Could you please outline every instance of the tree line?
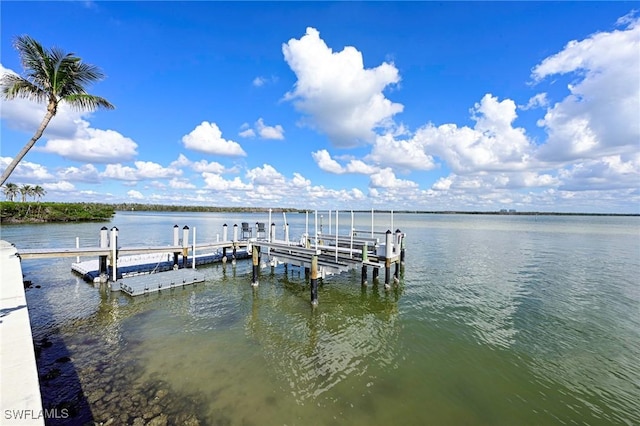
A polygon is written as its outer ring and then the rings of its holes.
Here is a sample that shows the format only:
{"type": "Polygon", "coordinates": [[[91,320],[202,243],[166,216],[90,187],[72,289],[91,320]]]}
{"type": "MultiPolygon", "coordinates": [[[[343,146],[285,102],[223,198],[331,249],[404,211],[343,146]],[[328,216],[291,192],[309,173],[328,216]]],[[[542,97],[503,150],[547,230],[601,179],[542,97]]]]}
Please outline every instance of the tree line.
{"type": "Polygon", "coordinates": [[[40,201],[41,198],[46,194],[46,190],[42,186],[38,185],[32,186],[27,184],[20,186],[16,184],[12,183],[8,183],[2,187],[3,193],[5,194],[6,200],[10,201],[14,201],[19,194],[21,197],[21,201],[26,202],[28,197],[32,198],[36,201],[40,201]]]}

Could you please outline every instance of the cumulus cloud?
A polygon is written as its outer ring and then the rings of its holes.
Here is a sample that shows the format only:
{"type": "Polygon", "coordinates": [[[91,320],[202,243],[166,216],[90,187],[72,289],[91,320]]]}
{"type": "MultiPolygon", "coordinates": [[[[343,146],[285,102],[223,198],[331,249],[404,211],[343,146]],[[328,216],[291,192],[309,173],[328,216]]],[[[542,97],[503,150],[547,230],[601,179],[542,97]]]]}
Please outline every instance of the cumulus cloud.
{"type": "Polygon", "coordinates": [[[370,176],[370,186],[374,188],[397,189],[414,189],[418,188],[418,184],[410,180],[398,179],[395,175],[391,168],[385,168],[375,173],[370,176]]]}
{"type": "Polygon", "coordinates": [[[169,167],[173,169],[179,169],[187,167],[199,173],[205,172],[209,172],[213,173],[220,174],[227,172],[231,172],[235,170],[228,169],[220,163],[214,161],[210,162],[206,160],[193,161],[188,159],[184,154],[180,154],[177,160],[172,162],[169,167]]]}
{"type": "Polygon", "coordinates": [[[101,176],[112,179],[128,181],[136,181],[148,179],[166,179],[176,177],[181,175],[183,171],[172,168],[166,168],[156,163],[152,162],[137,161],[134,163],[135,167],[124,166],[121,164],[108,164],[101,176]]]}
{"type": "Polygon", "coordinates": [[[100,174],[97,168],[92,164],[86,164],[80,167],[68,167],[61,170],[57,171],[57,175],[60,179],[68,181],[91,183],[96,183],[100,182],[100,174]]]}
{"type": "MultiPolygon", "coordinates": [[[[10,182],[20,181],[29,182],[39,182],[45,180],[52,180],[54,177],[45,166],[35,163],[22,160],[17,166],[10,178],[10,182]]],[[[4,170],[11,162],[14,159],[10,157],[0,157],[0,170],[4,170]]]]}
{"type": "Polygon", "coordinates": [[[256,126],[259,136],[264,139],[277,139],[281,140],[284,139],[284,128],[280,125],[271,126],[265,125],[263,119],[259,118],[256,123],[256,126]]]}
{"type": "Polygon", "coordinates": [[[370,175],[378,171],[378,167],[370,165],[361,160],[355,159],[350,159],[346,166],[343,166],[334,159],[331,156],[328,151],[323,149],[312,153],[312,157],[320,169],[330,173],[339,174],[349,173],[370,175]]]}
{"type": "Polygon", "coordinates": [[[392,63],[384,63],[372,69],[365,69],[362,54],[354,47],[348,46],[339,52],[333,52],[320,37],[319,32],[313,28],[307,28],[305,35],[299,39],[292,39],[281,47],[285,59],[297,78],[294,89],[285,95],[285,100],[293,101],[296,109],[307,115],[310,124],[328,136],[337,147],[352,147],[375,139],[374,129],[391,125],[391,117],[403,110],[403,105],[391,102],[382,92],[385,88],[401,81],[397,68],[392,63]]]}
{"type": "Polygon", "coordinates": [[[254,168],[247,171],[246,176],[254,185],[275,186],[282,185],[285,181],[285,177],[272,166],[268,164],[263,164],[263,166],[254,168]]]}
{"type": "Polygon", "coordinates": [[[83,120],[78,122],[76,132],[72,138],[58,139],[49,139],[40,151],[52,153],[56,154],[68,159],[84,162],[99,163],[104,163],[123,162],[132,160],[137,154],[137,144],[132,140],[113,130],[105,130],[90,128],[88,122],[83,120]]]}
{"type": "Polygon", "coordinates": [[[265,124],[263,118],[259,118],[255,123],[254,128],[251,128],[249,124],[245,123],[241,126],[241,130],[239,133],[240,136],[246,138],[252,138],[257,135],[263,139],[273,139],[280,140],[284,139],[284,128],[279,124],[271,126],[265,124]]]}
{"type": "Polygon", "coordinates": [[[216,124],[204,121],[187,135],[183,136],[182,140],[186,148],[200,152],[217,155],[226,156],[246,156],[245,152],[240,145],[236,142],[222,138],[222,133],[216,124]]]}
{"type": "Polygon", "coordinates": [[[371,151],[367,158],[383,166],[387,166],[407,170],[430,170],[436,167],[433,157],[425,152],[424,141],[419,137],[413,137],[407,140],[397,140],[392,133],[388,133],[377,137],[371,151]]]}
{"type": "Polygon", "coordinates": [[[429,124],[419,129],[414,136],[415,144],[423,146],[425,150],[445,161],[449,168],[456,173],[461,174],[482,171],[505,171],[522,170],[527,167],[534,147],[527,137],[523,128],[515,128],[512,124],[516,117],[516,105],[511,99],[500,100],[490,94],[486,94],[478,104],[471,110],[472,118],[476,123],[473,128],[465,126],[460,128],[453,124],[445,124],[437,127],[433,124],[429,124]]]}
{"type": "Polygon", "coordinates": [[[251,185],[243,183],[239,177],[236,177],[232,180],[228,180],[223,177],[219,174],[207,172],[202,173],[202,177],[205,183],[205,187],[211,190],[218,191],[237,190],[246,191],[252,189],[251,185]]]}
{"type": "Polygon", "coordinates": [[[136,190],[129,190],[127,193],[128,198],[139,200],[145,199],[142,193],[136,190]]]}
{"type": "Polygon", "coordinates": [[[623,154],[637,151],[640,134],[640,79],[637,74],[640,69],[640,19],[628,15],[617,22],[627,27],[609,32],[600,32],[580,41],[574,40],[568,43],[562,51],[547,58],[533,68],[532,78],[537,84],[550,76],[567,74],[575,78],[568,86],[569,95],[549,108],[543,119],[539,123],[548,132],[548,139],[538,154],[541,160],[559,162],[580,159],[595,159],[605,155],[623,154]]]}

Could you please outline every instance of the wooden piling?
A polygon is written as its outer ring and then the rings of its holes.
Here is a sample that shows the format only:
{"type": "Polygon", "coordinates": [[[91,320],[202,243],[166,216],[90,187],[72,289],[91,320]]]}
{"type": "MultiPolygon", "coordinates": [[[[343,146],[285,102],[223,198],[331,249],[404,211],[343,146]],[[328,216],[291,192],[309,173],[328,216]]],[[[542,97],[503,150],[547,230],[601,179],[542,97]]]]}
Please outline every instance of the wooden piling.
{"type": "Polygon", "coordinates": [[[385,289],[390,289],[390,284],[389,286],[391,275],[390,277],[391,258],[393,254],[393,237],[392,233],[389,229],[386,233],[385,248],[385,289]]]}
{"type": "Polygon", "coordinates": [[[313,254],[311,261],[311,302],[312,305],[315,306],[318,304],[318,256],[313,254]]]}
{"type": "Polygon", "coordinates": [[[252,245],[252,266],[253,264],[252,273],[252,286],[256,287],[260,283],[258,282],[259,272],[259,246],[255,245],[252,245]]]}
{"type": "Polygon", "coordinates": [[[368,260],[368,251],[367,242],[364,242],[362,250],[362,262],[361,281],[361,285],[366,287],[367,283],[367,266],[365,262],[369,261],[368,260]]]}
{"type": "Polygon", "coordinates": [[[238,238],[238,225],[234,223],[233,230],[233,246],[232,259],[232,263],[235,263],[236,257],[237,246],[238,238]]]}
{"type": "Polygon", "coordinates": [[[183,258],[182,267],[185,268],[187,267],[188,255],[189,243],[188,245],[189,239],[189,227],[185,225],[183,228],[183,239],[182,243],[183,253],[183,258]]]}

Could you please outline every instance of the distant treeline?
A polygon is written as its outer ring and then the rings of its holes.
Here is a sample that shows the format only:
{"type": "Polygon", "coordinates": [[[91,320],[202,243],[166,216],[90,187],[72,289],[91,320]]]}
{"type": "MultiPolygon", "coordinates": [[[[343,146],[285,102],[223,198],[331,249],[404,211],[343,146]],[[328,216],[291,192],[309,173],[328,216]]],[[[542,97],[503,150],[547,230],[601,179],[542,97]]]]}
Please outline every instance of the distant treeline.
{"type": "MultiPolygon", "coordinates": [[[[0,201],[0,223],[6,224],[13,223],[96,221],[109,221],[117,211],[145,211],[168,212],[199,212],[262,213],[267,212],[270,208],[260,207],[241,207],[187,206],[129,203],[106,204],[102,203],[68,203],[46,202],[22,202],[0,201]]],[[[562,216],[640,216],[640,214],[592,213],[531,212],[501,211],[436,211],[414,210],[393,210],[398,214],[454,214],[477,215],[521,215],[562,216]]],[[[305,213],[305,209],[283,208],[272,208],[272,212],[282,212],[305,213]]],[[[377,213],[390,213],[392,210],[376,210],[377,213]]],[[[366,213],[371,210],[354,210],[354,212],[366,213]]]]}
{"type": "MultiPolygon", "coordinates": [[[[111,206],[117,211],[150,211],[173,212],[239,212],[243,213],[247,212],[251,213],[258,212],[268,212],[269,208],[259,207],[230,207],[208,206],[182,205],[166,205],[127,203],[118,203],[111,206]]],[[[292,208],[272,208],[273,212],[302,212],[305,210],[301,210],[292,208]]]]}
{"type": "Polygon", "coordinates": [[[100,221],[105,221],[110,220],[115,213],[113,205],[94,203],[68,203],[46,202],[24,202],[0,201],[0,223],[6,224],[13,223],[33,223],[56,222],[100,221]]]}

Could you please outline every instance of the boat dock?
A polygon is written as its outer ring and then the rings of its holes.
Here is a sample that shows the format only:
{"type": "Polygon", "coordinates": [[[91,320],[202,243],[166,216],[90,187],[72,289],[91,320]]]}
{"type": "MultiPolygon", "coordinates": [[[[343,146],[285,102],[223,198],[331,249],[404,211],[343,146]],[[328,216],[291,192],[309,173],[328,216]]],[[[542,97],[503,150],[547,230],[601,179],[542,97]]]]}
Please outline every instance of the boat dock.
{"type": "Polygon", "coordinates": [[[195,273],[196,266],[251,257],[253,266],[251,285],[258,286],[260,266],[268,263],[272,265],[287,264],[305,268],[305,276],[309,278],[311,286],[311,303],[317,305],[318,279],[356,269],[361,269],[361,285],[368,285],[368,269],[372,268],[372,280],[378,280],[380,271],[384,271],[384,285],[386,290],[399,281],[399,270],[404,261],[404,234],[399,229],[395,231],[375,232],[373,224],[373,210],[371,214],[371,231],[355,230],[354,225],[354,215],[352,211],[350,232],[345,236],[338,233],[338,213],[336,209],[334,233],[332,229],[330,210],[328,231],[324,233],[316,210],[313,233],[309,229],[309,212],[307,212],[305,231],[300,240],[289,240],[289,226],[284,215],[283,235],[278,239],[276,235],[276,226],[269,213],[269,228],[257,221],[255,228],[244,222],[239,226],[234,224],[232,238],[228,238],[228,225],[223,226],[222,239],[218,234],[216,242],[196,243],[196,230],[194,226],[190,244],[190,230],[188,226],[182,227],[182,240],[179,225],[173,227],[173,243],[165,246],[129,247],[120,246],[119,230],[115,227],[100,229],[99,247],[80,247],[77,239],[75,248],[18,249],[18,256],[22,259],[78,256],[78,261],[72,264],[72,271],[79,274],[89,282],[108,283],[112,291],[120,291],[133,296],[180,287],[205,281],[204,275],[195,273]],[[95,256],[98,258],[80,262],[79,256],[95,256]]]}

